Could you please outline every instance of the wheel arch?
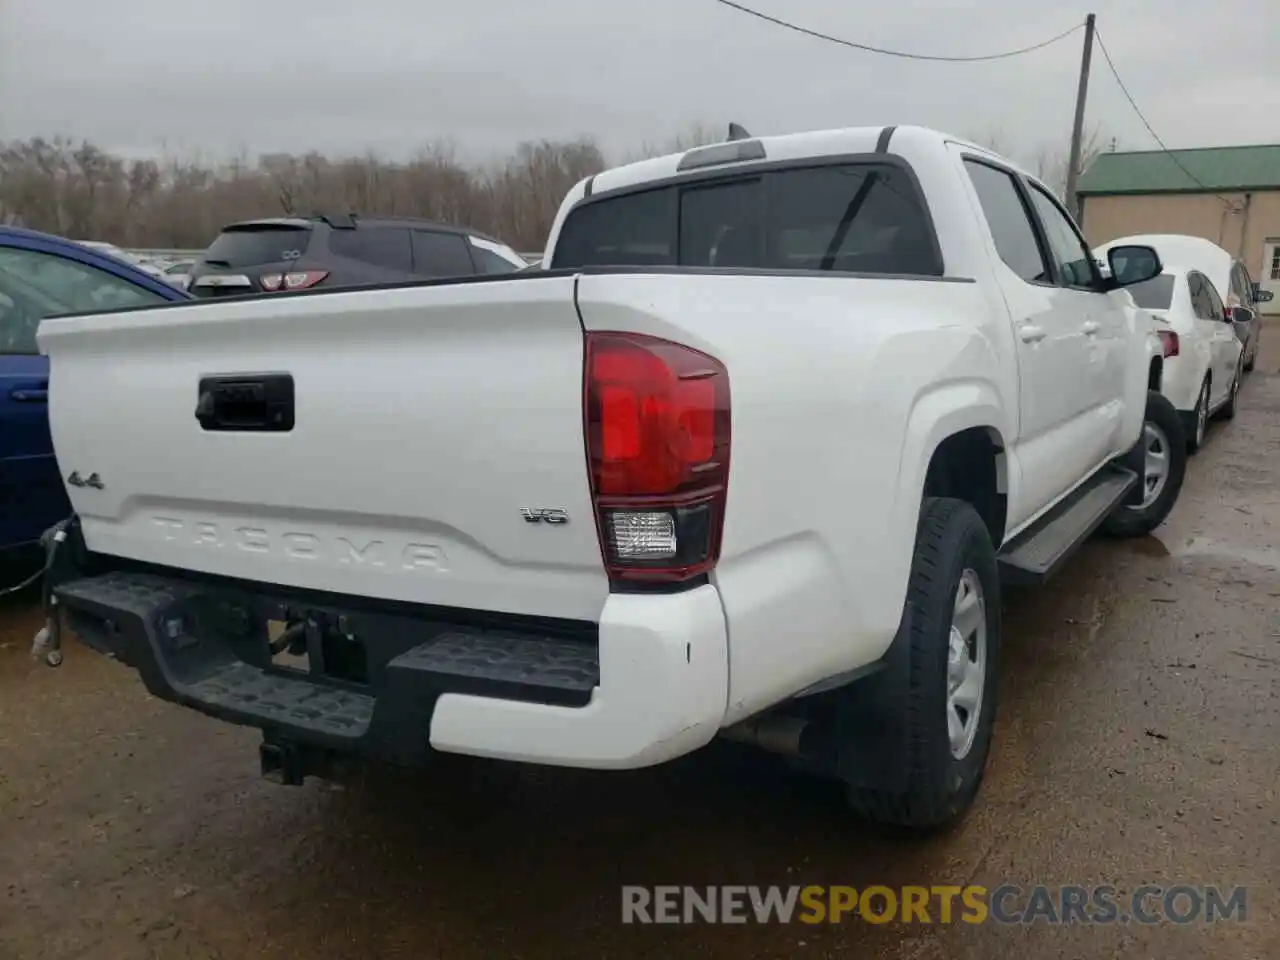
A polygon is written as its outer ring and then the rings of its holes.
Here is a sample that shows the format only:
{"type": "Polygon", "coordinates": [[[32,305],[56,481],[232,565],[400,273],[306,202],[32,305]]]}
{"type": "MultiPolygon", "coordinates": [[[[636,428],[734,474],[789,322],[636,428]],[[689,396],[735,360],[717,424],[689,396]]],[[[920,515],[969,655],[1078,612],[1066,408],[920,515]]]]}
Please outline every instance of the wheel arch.
{"type": "Polygon", "coordinates": [[[1007,412],[994,385],[981,379],[943,384],[919,398],[909,417],[906,444],[900,473],[902,481],[899,508],[916,514],[925,495],[948,495],[966,499],[962,492],[983,491],[983,505],[973,504],[987,524],[997,549],[1002,541],[1009,499],[1016,494],[1017,473],[1011,469],[1007,442],[1014,432],[1007,412]],[[983,463],[981,478],[964,476],[962,471],[943,469],[948,464],[983,463]],[[943,482],[950,485],[942,489],[961,490],[962,494],[937,492],[943,482]]]}

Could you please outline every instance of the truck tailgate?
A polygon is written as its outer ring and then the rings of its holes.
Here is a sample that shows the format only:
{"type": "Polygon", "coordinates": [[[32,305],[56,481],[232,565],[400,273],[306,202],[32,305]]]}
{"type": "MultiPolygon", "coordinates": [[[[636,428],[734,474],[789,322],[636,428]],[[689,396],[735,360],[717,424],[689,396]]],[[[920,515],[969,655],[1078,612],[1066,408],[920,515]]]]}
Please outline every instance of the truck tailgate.
{"type": "Polygon", "coordinates": [[[575,308],[573,277],[522,278],[185,306],[45,321],[38,341],[51,360],[50,414],[55,450],[73,502],[90,550],[205,573],[388,599],[555,617],[598,619],[608,592],[593,516],[583,437],[583,335],[575,308]],[[291,377],[293,425],[262,415],[261,389],[286,391],[291,377]],[[545,522],[563,510],[568,522],[545,522]]]}

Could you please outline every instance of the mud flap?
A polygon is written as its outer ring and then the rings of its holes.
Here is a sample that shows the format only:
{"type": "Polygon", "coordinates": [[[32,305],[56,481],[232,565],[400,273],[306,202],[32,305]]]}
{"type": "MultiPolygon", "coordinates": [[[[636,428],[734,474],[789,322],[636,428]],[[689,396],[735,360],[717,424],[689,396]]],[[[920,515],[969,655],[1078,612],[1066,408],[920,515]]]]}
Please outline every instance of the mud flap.
{"type": "Polygon", "coordinates": [[[902,621],[878,669],[840,689],[813,696],[823,704],[814,704],[815,734],[806,744],[805,754],[791,760],[793,766],[821,776],[832,776],[852,787],[902,795],[909,789],[910,763],[908,733],[903,705],[908,699],[910,672],[908,641],[914,608],[909,602],[902,613],[902,621]]]}
{"type": "Polygon", "coordinates": [[[1128,453],[1114,462],[1120,466],[1131,471],[1139,478],[1139,482],[1135,484],[1121,501],[1124,506],[1141,506],[1145,493],[1145,450],[1144,439],[1141,434],[1138,440],[1128,453]]]}

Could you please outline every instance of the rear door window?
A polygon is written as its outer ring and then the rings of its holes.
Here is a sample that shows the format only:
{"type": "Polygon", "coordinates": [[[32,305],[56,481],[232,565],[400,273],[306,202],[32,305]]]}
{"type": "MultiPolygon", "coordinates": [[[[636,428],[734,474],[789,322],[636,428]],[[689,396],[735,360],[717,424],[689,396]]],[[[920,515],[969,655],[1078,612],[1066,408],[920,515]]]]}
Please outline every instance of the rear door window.
{"type": "Polygon", "coordinates": [[[1209,319],[1222,322],[1225,318],[1225,306],[1216,288],[1209,279],[1202,277],[1204,294],[1208,301],[1209,319]]]}
{"type": "Polygon", "coordinates": [[[553,255],[552,268],[591,266],[685,266],[880,273],[941,276],[942,264],[925,208],[908,173],[894,165],[866,163],[799,168],[653,189],[585,203],[568,216],[553,255]]]}
{"type": "Polygon", "coordinates": [[[271,225],[235,227],[225,229],[203,254],[203,261],[236,268],[248,267],[296,260],[305,254],[311,235],[311,228],[301,226],[271,225]]]}
{"type": "Polygon", "coordinates": [[[475,269],[466,239],[460,234],[415,229],[412,233],[413,259],[413,270],[415,274],[434,277],[461,276],[475,274],[475,269]]]}
{"type": "Polygon", "coordinates": [[[1215,315],[1212,302],[1207,287],[1207,283],[1201,274],[1195,272],[1188,274],[1188,289],[1194,314],[1197,319],[1210,321],[1221,318],[1221,312],[1215,315]]]}
{"type": "Polygon", "coordinates": [[[355,229],[333,229],[329,234],[328,245],[330,253],[363,263],[405,273],[411,273],[413,269],[410,242],[410,231],[406,228],[392,227],[362,226],[355,229]]]}

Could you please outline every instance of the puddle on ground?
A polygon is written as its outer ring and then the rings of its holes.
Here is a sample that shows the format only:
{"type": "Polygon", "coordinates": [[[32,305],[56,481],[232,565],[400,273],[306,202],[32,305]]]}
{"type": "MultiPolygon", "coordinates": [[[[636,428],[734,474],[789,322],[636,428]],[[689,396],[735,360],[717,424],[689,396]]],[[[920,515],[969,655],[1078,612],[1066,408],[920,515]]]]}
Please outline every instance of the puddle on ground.
{"type": "MultiPolygon", "coordinates": [[[[1272,548],[1253,548],[1205,537],[1191,537],[1182,543],[1167,547],[1164,552],[1152,555],[1171,555],[1175,557],[1204,557],[1239,561],[1255,566],[1280,571],[1280,549],[1272,548]]],[[[1152,541],[1157,538],[1145,538],[1152,541]]],[[[1149,551],[1143,548],[1144,554],[1149,551]]]]}

